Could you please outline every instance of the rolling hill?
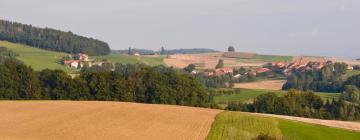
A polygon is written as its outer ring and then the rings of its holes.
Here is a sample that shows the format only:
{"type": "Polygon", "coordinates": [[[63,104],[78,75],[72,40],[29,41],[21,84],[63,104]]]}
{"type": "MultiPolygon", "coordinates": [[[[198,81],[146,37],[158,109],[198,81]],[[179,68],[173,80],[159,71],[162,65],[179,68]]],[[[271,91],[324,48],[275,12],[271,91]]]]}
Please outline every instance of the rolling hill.
{"type": "Polygon", "coordinates": [[[1,116],[0,123],[0,139],[15,140],[46,140],[50,139],[55,140],[72,140],[76,139],[97,140],[101,139],[108,140],[131,139],[145,139],[149,140],[168,139],[191,139],[196,140],[201,139],[205,139],[211,127],[213,120],[220,110],[205,109],[199,108],[164,105],[151,105],[130,103],[112,102],[82,102],[60,101],[0,101],[0,112],[1,116]]]}
{"type": "MultiPolygon", "coordinates": [[[[263,114],[256,114],[236,112],[223,112],[219,110],[179,106],[114,102],[85,101],[0,101],[0,139],[17,140],[23,139],[32,140],[44,140],[48,139],[61,140],[85,139],[90,140],[105,139],[109,140],[126,139],[145,139],[150,140],[167,139],[220,140],[226,139],[243,140],[249,140],[255,137],[261,133],[267,133],[278,138],[285,138],[291,140],[316,140],[320,139],[335,140],[341,139],[352,140],[357,140],[360,136],[360,132],[311,124],[314,119],[296,121],[292,121],[294,117],[282,116],[274,116],[263,114]]],[[[346,122],[350,124],[346,129],[352,129],[352,125],[357,125],[353,122],[346,122]]],[[[342,124],[334,124],[334,127],[338,126],[342,124]]],[[[360,130],[358,126],[353,130],[360,130]]],[[[327,121],[331,124],[334,121],[327,121]]],[[[327,124],[323,125],[332,126],[327,124]]]]}
{"type": "Polygon", "coordinates": [[[32,68],[36,70],[51,69],[58,69],[63,70],[67,72],[74,72],[77,70],[75,69],[69,68],[60,64],[59,60],[64,56],[69,55],[65,53],[64,53],[49,51],[36,48],[25,45],[15,43],[11,43],[6,41],[0,41],[0,46],[8,48],[20,55],[16,58],[22,61],[27,65],[31,66],[32,68]]]}
{"type": "MultiPolygon", "coordinates": [[[[70,54],[65,53],[50,51],[40,49],[26,45],[4,41],[0,41],[0,46],[5,47],[20,55],[16,58],[24,62],[25,64],[30,66],[36,70],[51,69],[58,69],[63,70],[69,73],[74,73],[78,71],[78,70],[73,68],[69,68],[60,64],[60,59],[65,56],[70,54]]],[[[91,59],[98,59],[100,60],[105,59],[109,60],[114,63],[133,64],[140,63],[152,66],[163,65],[164,65],[163,61],[164,57],[162,56],[138,56],[128,55],[112,54],[108,54],[110,55],[100,56],[92,56],[91,59]]]]}
{"type": "Polygon", "coordinates": [[[93,58],[101,60],[101,59],[105,59],[109,60],[114,63],[130,64],[134,64],[139,63],[148,65],[152,66],[165,65],[163,61],[164,57],[164,56],[153,55],[151,56],[138,56],[123,54],[111,54],[109,55],[103,56],[99,56],[93,57],[93,58]]]}

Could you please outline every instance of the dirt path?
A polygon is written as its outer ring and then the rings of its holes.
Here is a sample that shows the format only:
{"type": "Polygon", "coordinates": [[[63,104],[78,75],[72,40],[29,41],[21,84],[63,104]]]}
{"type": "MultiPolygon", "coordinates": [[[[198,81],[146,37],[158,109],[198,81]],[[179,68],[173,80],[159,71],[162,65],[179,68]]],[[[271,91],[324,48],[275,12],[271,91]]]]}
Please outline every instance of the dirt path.
{"type": "Polygon", "coordinates": [[[261,81],[246,83],[236,83],[234,86],[234,88],[253,89],[259,89],[276,90],[281,90],[283,85],[286,81],[284,80],[267,80],[265,81],[261,81]]]}
{"type": "Polygon", "coordinates": [[[260,115],[264,116],[280,118],[289,120],[303,122],[312,124],[316,124],[325,126],[339,128],[351,130],[356,131],[360,131],[360,123],[358,122],[343,121],[331,120],[326,120],[307,118],[299,117],[287,116],[270,114],[254,113],[248,113],[251,114],[260,115]]]}
{"type": "Polygon", "coordinates": [[[177,139],[188,140],[200,140],[205,139],[210,129],[215,117],[222,110],[217,110],[198,108],[177,106],[161,105],[140,104],[132,103],[110,102],[53,101],[0,101],[0,139],[4,140],[97,140],[101,139],[108,140],[114,140],[125,139],[130,140],[134,139],[159,140],[177,139]]]}

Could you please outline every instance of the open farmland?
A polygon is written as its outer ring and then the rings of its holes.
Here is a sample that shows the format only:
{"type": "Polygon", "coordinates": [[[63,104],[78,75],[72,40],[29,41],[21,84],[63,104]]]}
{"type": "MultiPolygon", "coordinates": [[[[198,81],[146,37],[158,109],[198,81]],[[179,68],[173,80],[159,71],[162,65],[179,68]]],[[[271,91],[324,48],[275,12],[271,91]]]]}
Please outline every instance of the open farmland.
{"type": "Polygon", "coordinates": [[[49,51],[32,47],[25,45],[7,42],[8,41],[0,41],[0,46],[7,48],[20,55],[16,58],[22,61],[27,65],[31,66],[32,68],[36,70],[51,69],[58,69],[63,70],[67,72],[73,72],[77,70],[75,69],[69,68],[59,63],[59,62],[62,57],[67,55],[68,54],[64,53],[49,51]]]}
{"type": "Polygon", "coordinates": [[[164,65],[163,59],[165,58],[162,56],[156,56],[158,55],[150,56],[136,56],[132,55],[114,54],[109,54],[111,55],[101,56],[97,56],[93,58],[101,60],[104,59],[110,60],[113,63],[132,64],[134,64],[139,63],[148,65],[153,66],[164,65]]]}
{"type": "Polygon", "coordinates": [[[94,102],[54,101],[0,101],[0,139],[13,140],[46,140],[50,139],[55,140],[68,140],[81,139],[94,140],[103,139],[107,140],[130,139],[155,139],[153,140],[166,139],[205,139],[208,134],[212,123],[215,117],[221,110],[217,110],[188,107],[164,105],[156,105],[129,103],[113,102],[94,102]]]}
{"type": "Polygon", "coordinates": [[[263,61],[248,61],[252,59],[244,59],[223,57],[223,53],[207,53],[203,54],[186,54],[170,55],[168,58],[164,59],[165,64],[169,66],[172,66],[176,68],[183,68],[189,65],[190,64],[203,64],[203,66],[199,68],[204,69],[214,69],[220,59],[224,60],[224,65],[227,67],[242,67],[240,66],[247,67],[253,66],[256,67],[261,66],[267,62],[263,61]]]}
{"type": "MultiPolygon", "coordinates": [[[[241,140],[249,140],[255,137],[261,133],[265,133],[277,138],[283,138],[289,140],[338,140],[342,139],[347,140],[358,140],[360,136],[360,132],[351,131],[344,129],[334,128],[323,126],[328,124],[320,125],[316,125],[308,123],[303,123],[307,121],[300,120],[294,121],[282,119],[277,116],[273,116],[271,117],[260,114],[245,113],[237,112],[223,112],[218,115],[207,138],[209,140],[220,140],[224,139],[241,140]]],[[[360,124],[352,122],[344,122],[350,124],[349,127],[355,127],[359,128],[360,124]]],[[[329,123],[334,122],[330,120],[329,123]]],[[[312,120],[317,120],[315,119],[309,119],[312,120]]]]}
{"type": "MultiPolygon", "coordinates": [[[[225,106],[230,102],[246,102],[251,101],[258,96],[263,94],[271,92],[276,94],[279,96],[284,96],[287,91],[278,90],[274,90],[248,89],[220,89],[223,90],[232,90],[236,92],[233,94],[225,94],[214,96],[214,101],[219,104],[223,106],[225,106]]],[[[319,96],[325,101],[327,100],[327,99],[331,101],[333,98],[338,99],[340,95],[340,93],[330,93],[316,92],[315,94],[319,96]]]]}
{"type": "Polygon", "coordinates": [[[282,88],[282,87],[286,81],[284,80],[263,80],[265,81],[260,81],[245,83],[236,83],[234,84],[234,88],[253,89],[262,89],[277,90],[281,90],[282,88]]]}

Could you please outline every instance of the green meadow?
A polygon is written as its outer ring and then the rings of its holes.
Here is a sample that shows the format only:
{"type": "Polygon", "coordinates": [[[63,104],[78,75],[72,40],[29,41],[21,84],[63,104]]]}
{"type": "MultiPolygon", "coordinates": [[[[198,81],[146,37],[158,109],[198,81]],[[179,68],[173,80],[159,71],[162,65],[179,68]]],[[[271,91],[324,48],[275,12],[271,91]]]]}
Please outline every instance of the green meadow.
{"type": "MultiPolygon", "coordinates": [[[[283,96],[288,91],[272,90],[267,90],[249,89],[217,89],[220,90],[232,90],[236,92],[233,94],[225,94],[214,96],[214,101],[219,104],[222,104],[222,106],[229,103],[230,102],[244,102],[249,101],[253,99],[262,94],[263,94],[271,92],[276,94],[279,96],[283,96]]],[[[317,96],[318,94],[325,102],[328,98],[331,101],[333,98],[338,99],[340,95],[340,93],[328,93],[316,92],[317,96]]]]}
{"type": "Polygon", "coordinates": [[[111,55],[101,56],[93,57],[100,60],[102,59],[106,59],[114,63],[131,64],[135,64],[139,63],[149,65],[151,66],[164,65],[163,61],[164,57],[162,56],[135,56],[131,55],[113,54],[109,54],[111,55]]]}
{"type": "Polygon", "coordinates": [[[25,45],[15,43],[11,43],[6,41],[0,41],[0,46],[5,47],[20,55],[16,58],[35,69],[35,70],[52,69],[58,69],[66,71],[71,73],[76,71],[76,69],[69,68],[60,64],[59,60],[68,54],[59,52],[49,51],[32,47],[25,45]]]}
{"type": "Polygon", "coordinates": [[[261,133],[270,135],[279,139],[294,140],[359,140],[360,136],[360,132],[356,132],[343,129],[333,128],[305,123],[292,121],[270,117],[238,112],[230,112],[226,111],[217,115],[209,134],[206,140],[250,140],[256,137],[261,133]]]}
{"type": "MultiPolygon", "coordinates": [[[[60,59],[69,54],[59,52],[49,51],[32,47],[26,45],[4,41],[0,41],[0,46],[5,47],[10,49],[20,55],[16,58],[35,69],[35,70],[52,69],[58,69],[63,70],[69,73],[75,73],[79,70],[64,66],[60,63],[60,59]]],[[[97,59],[99,60],[106,59],[114,63],[133,64],[140,63],[152,66],[163,65],[164,65],[163,61],[164,57],[162,56],[139,56],[125,55],[109,54],[111,55],[101,56],[92,56],[89,58],[93,59],[97,59]]]]}

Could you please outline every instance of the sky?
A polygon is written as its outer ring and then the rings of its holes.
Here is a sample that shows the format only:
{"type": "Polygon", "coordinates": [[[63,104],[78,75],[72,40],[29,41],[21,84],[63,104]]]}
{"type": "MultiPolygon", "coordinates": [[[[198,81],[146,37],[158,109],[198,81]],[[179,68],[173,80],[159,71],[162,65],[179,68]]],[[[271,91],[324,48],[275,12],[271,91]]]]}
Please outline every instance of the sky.
{"type": "Polygon", "coordinates": [[[207,48],[225,51],[228,46],[234,46],[237,51],[253,52],[265,54],[292,55],[310,55],[333,56],[352,58],[360,58],[360,0],[354,0],[60,0],[0,0],[0,18],[41,27],[48,27],[73,32],[77,34],[102,40],[108,43],[112,49],[127,49],[127,47],[159,50],[163,45],[166,49],[185,48],[207,48]]]}

